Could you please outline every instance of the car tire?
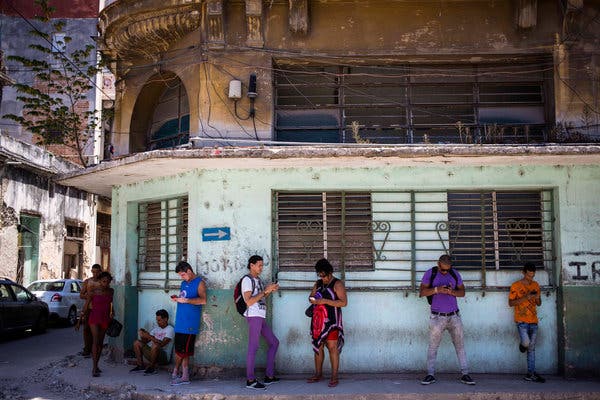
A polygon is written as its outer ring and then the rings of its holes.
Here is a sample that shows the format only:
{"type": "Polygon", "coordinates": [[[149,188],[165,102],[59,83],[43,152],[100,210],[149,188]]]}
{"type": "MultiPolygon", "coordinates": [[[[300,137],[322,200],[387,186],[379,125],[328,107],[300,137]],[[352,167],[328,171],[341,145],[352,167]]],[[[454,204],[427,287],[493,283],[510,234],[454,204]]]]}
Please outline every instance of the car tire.
{"type": "Polygon", "coordinates": [[[75,306],[72,306],[69,310],[66,320],[68,325],[70,326],[74,326],[76,323],[78,319],[78,317],[77,310],[75,306]]]}
{"type": "Polygon", "coordinates": [[[43,333],[46,331],[48,323],[48,315],[42,314],[39,317],[33,330],[36,333],[43,333]]]}

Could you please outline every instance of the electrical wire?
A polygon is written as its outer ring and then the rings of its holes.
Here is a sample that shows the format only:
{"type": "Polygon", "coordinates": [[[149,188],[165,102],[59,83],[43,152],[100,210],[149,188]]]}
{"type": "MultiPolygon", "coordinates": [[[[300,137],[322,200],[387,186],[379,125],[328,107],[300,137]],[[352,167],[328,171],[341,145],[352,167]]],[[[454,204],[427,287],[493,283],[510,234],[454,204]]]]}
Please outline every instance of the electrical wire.
{"type": "Polygon", "coordinates": [[[208,86],[208,82],[211,81],[209,74],[207,71],[207,63],[203,61],[202,65],[204,72],[206,82],[204,86],[205,86],[208,100],[208,106],[207,125],[218,133],[219,137],[223,138],[223,136],[221,132],[217,127],[213,126],[210,122],[212,110],[212,100],[210,94],[210,89],[208,86]]]}
{"type": "MultiPolygon", "coordinates": [[[[457,73],[447,74],[435,69],[437,67],[419,67],[419,69],[423,73],[418,75],[412,74],[399,74],[391,76],[382,74],[372,74],[366,73],[357,75],[375,77],[380,77],[391,78],[389,77],[405,78],[409,76],[422,78],[427,77],[437,77],[441,78],[446,77],[471,77],[476,76],[472,73],[466,72],[463,74],[455,74],[457,73]]],[[[340,66],[354,67],[356,66],[350,63],[345,64],[335,63],[334,60],[347,60],[348,57],[341,56],[317,54],[307,56],[318,60],[321,62],[330,62],[330,65],[335,66],[340,66]]],[[[154,63],[131,67],[134,68],[141,68],[167,64],[170,61],[185,60],[185,57],[190,57],[189,53],[182,55],[176,55],[172,57],[163,59],[158,63],[154,63]]],[[[488,76],[496,76],[500,74],[509,75],[523,75],[523,72],[495,70],[490,68],[485,72],[478,76],[490,75],[488,76]]],[[[258,51],[262,51],[273,54],[287,54],[295,57],[300,56],[306,59],[307,54],[302,54],[298,52],[288,51],[279,51],[279,49],[262,49],[258,51]]],[[[246,63],[245,64],[239,60],[234,60],[248,68],[275,71],[286,71],[283,69],[254,65],[246,63]]],[[[546,72],[552,69],[552,66],[546,62],[542,62],[538,64],[541,68],[540,69],[527,71],[527,73],[535,73],[546,72]]],[[[218,130],[216,127],[210,125],[211,106],[212,102],[210,98],[210,92],[207,87],[207,95],[209,99],[209,110],[208,123],[211,128],[218,130]]],[[[354,90],[356,94],[364,94],[371,97],[372,99],[376,99],[379,97],[362,92],[355,88],[350,88],[347,86],[341,86],[350,90],[354,90]]],[[[558,78],[563,82],[565,82],[567,87],[575,93],[579,99],[585,103],[581,97],[581,95],[561,77],[558,78]]],[[[401,71],[405,66],[396,67],[394,66],[385,66],[381,67],[377,67],[383,70],[388,69],[393,70],[396,68],[401,71]]],[[[244,46],[227,46],[252,51],[256,51],[258,49],[244,46]]],[[[184,66],[197,64],[197,60],[193,60],[193,56],[189,63],[177,64],[175,65],[184,66]]],[[[212,85],[220,100],[227,106],[227,104],[222,97],[218,95],[218,90],[214,87],[214,82],[210,79],[212,85]]],[[[586,24],[586,28],[596,21],[598,14],[586,24]]],[[[173,49],[166,52],[167,53],[182,51],[185,49],[173,49]]],[[[199,49],[199,46],[190,46],[186,49],[199,49]]],[[[584,29],[577,33],[578,37],[582,37],[584,29]]],[[[204,69],[205,76],[207,76],[206,63],[204,69]]],[[[332,77],[336,77],[340,74],[331,74],[332,77]]],[[[168,80],[176,79],[178,77],[174,76],[168,80]]],[[[496,68],[506,68],[506,66],[499,66],[496,68]]],[[[221,65],[215,64],[211,64],[216,67],[221,65]]],[[[179,79],[178,85],[183,84],[179,79]]],[[[295,90],[299,89],[292,84],[295,90]]],[[[233,78],[235,76],[227,71],[233,78]]],[[[229,58],[225,56],[221,58],[227,59],[229,58]]],[[[438,114],[438,116],[445,116],[442,114],[438,114]]],[[[161,79],[150,82],[157,82],[161,79]]],[[[231,114],[231,110],[227,107],[228,110],[231,114]]],[[[598,112],[592,108],[593,112],[598,112]]],[[[402,103],[398,103],[398,105],[403,105],[402,103]]],[[[313,102],[312,106],[316,107],[313,102]]],[[[264,123],[267,125],[273,125],[264,123]]],[[[222,136],[219,130],[219,134],[222,136]]]]}

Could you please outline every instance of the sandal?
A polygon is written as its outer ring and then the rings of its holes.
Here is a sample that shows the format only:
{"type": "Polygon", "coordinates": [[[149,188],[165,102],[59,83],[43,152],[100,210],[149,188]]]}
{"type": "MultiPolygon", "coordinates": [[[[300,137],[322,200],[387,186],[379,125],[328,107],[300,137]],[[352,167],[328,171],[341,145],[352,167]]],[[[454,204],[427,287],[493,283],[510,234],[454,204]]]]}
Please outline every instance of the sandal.
{"type": "Polygon", "coordinates": [[[336,377],[332,377],[329,382],[328,385],[328,387],[333,388],[337,386],[339,382],[338,378],[336,377]]]}
{"type": "Polygon", "coordinates": [[[322,378],[322,376],[320,375],[315,375],[307,379],[307,383],[314,383],[319,382],[322,378]]]}

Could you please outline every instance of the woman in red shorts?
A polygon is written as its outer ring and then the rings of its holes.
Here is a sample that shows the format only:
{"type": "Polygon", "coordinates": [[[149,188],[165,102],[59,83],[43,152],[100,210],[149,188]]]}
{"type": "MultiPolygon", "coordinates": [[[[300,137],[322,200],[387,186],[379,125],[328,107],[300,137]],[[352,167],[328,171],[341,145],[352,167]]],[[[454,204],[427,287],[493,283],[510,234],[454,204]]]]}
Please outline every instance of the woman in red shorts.
{"type": "Polygon", "coordinates": [[[319,278],[314,285],[310,294],[309,300],[314,306],[311,321],[311,331],[316,373],[308,379],[308,383],[319,382],[322,378],[322,370],[324,359],[324,346],[328,348],[332,374],[328,386],[335,387],[338,383],[338,376],[339,358],[344,342],[344,337],[341,308],[347,305],[346,289],[342,281],[333,276],[333,268],[327,259],[320,259],[314,267],[319,278]]]}
{"type": "Polygon", "coordinates": [[[93,338],[92,353],[93,365],[92,376],[96,377],[100,376],[101,371],[98,367],[98,363],[100,358],[104,341],[105,333],[113,316],[112,307],[114,289],[110,288],[112,277],[110,273],[104,271],[99,275],[100,287],[94,290],[84,306],[84,310],[88,309],[88,302],[91,306],[89,311],[88,322],[93,338]]]}

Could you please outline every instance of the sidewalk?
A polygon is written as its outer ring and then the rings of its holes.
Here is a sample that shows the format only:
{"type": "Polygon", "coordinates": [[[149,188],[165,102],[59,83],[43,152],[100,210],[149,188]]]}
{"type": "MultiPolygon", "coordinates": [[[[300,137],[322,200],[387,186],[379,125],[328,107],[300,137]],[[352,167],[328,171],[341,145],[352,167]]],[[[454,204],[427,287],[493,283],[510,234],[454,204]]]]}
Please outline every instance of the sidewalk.
{"type": "Polygon", "coordinates": [[[309,384],[305,381],[308,376],[298,375],[280,376],[281,382],[268,386],[266,390],[256,390],[246,389],[244,378],[228,379],[192,380],[191,384],[173,387],[169,385],[170,375],[165,371],[161,371],[156,375],[145,376],[141,373],[129,373],[131,366],[123,364],[111,364],[101,361],[100,367],[103,371],[101,377],[95,378],[91,377],[91,360],[74,356],[69,366],[62,371],[60,379],[80,389],[87,388],[106,393],[121,394],[129,393],[131,399],[165,399],[173,400],[222,399],[236,399],[255,398],[288,400],[299,399],[395,399],[444,399],[461,400],[472,399],[477,400],[520,399],[551,400],[600,399],[600,380],[568,380],[555,376],[546,376],[547,382],[542,384],[523,381],[522,376],[508,375],[470,374],[477,384],[471,387],[458,382],[458,374],[438,374],[436,383],[426,386],[420,384],[421,375],[411,374],[341,374],[339,386],[332,388],[327,387],[327,379],[317,383],[309,384]]]}

